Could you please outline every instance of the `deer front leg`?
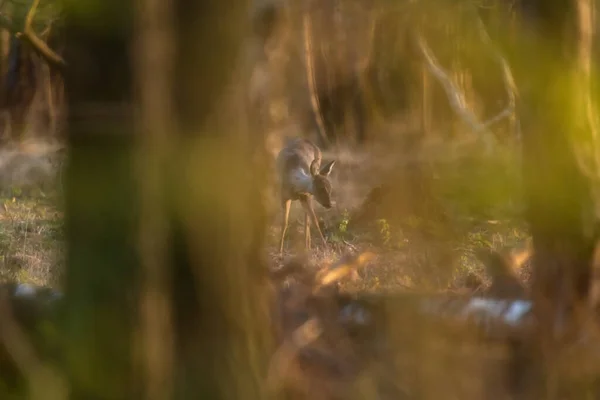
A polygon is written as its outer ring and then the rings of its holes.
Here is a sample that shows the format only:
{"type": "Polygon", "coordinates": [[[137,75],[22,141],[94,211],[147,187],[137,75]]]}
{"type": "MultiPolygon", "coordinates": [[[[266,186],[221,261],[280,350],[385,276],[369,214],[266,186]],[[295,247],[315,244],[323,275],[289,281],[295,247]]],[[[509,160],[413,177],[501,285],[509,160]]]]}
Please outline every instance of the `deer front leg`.
{"type": "Polygon", "coordinates": [[[304,224],[305,230],[305,246],[308,251],[311,247],[311,242],[310,223],[310,219],[309,214],[305,212],[305,220],[304,224]]]}
{"type": "Polygon", "coordinates": [[[283,217],[281,233],[280,245],[279,252],[280,256],[283,254],[284,240],[287,229],[288,228],[289,216],[291,205],[291,199],[290,199],[283,201],[283,217]]]}
{"type": "Polygon", "coordinates": [[[307,198],[302,200],[301,201],[304,209],[309,218],[314,226],[317,230],[324,246],[328,245],[327,244],[327,243],[322,232],[312,204],[311,198],[307,198]]]}

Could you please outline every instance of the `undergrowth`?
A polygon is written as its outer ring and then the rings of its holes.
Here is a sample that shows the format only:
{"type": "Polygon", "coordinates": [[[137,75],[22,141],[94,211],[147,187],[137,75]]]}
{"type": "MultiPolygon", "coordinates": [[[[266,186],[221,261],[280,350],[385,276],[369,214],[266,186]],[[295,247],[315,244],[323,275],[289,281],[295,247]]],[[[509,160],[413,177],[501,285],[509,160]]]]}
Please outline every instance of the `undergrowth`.
{"type": "MultiPolygon", "coordinates": [[[[322,229],[329,243],[326,249],[313,239],[312,259],[318,264],[329,264],[347,252],[372,251],[378,255],[377,260],[359,273],[361,277],[346,284],[356,290],[394,290],[400,288],[421,288],[435,290],[459,289],[464,286],[467,277],[475,275],[484,283],[489,281],[482,264],[475,256],[477,249],[486,248],[504,250],[520,247],[530,235],[521,216],[522,202],[519,164],[515,157],[516,152],[500,147],[493,155],[484,155],[475,151],[450,164],[429,162],[423,171],[430,178],[427,196],[432,197],[423,201],[437,207],[433,215],[426,212],[420,215],[413,211],[395,210],[393,200],[391,204],[390,217],[375,212],[367,223],[356,228],[353,218],[361,208],[369,191],[381,184],[378,173],[365,167],[357,169],[355,165],[338,163],[332,179],[340,206],[334,210],[327,210],[317,207],[322,223],[322,229]]],[[[303,251],[303,237],[302,210],[298,207],[293,211],[286,242],[287,256],[303,251]]],[[[282,263],[275,249],[279,239],[280,223],[276,217],[271,227],[270,252],[276,265],[282,263]]],[[[400,189],[400,196],[410,193],[411,187],[400,189]]]]}
{"type": "Polygon", "coordinates": [[[64,260],[63,214],[60,204],[61,187],[59,174],[63,160],[61,150],[41,142],[24,149],[8,147],[0,150],[0,183],[0,281],[12,281],[42,285],[59,286],[64,260]]]}
{"type": "Polygon", "coordinates": [[[58,284],[63,262],[64,251],[63,232],[63,215],[57,208],[53,200],[42,196],[36,197],[28,197],[10,196],[3,192],[0,196],[1,207],[0,213],[0,279],[20,282],[54,286],[58,284]]]}

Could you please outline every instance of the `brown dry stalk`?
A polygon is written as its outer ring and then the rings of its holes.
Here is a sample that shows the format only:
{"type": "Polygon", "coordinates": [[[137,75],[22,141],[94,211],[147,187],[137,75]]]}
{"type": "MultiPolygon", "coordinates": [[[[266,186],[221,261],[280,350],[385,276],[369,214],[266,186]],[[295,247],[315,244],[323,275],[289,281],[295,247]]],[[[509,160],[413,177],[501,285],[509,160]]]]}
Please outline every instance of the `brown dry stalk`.
{"type": "Polygon", "coordinates": [[[592,95],[592,81],[593,77],[592,68],[592,54],[595,31],[595,9],[594,2],[590,0],[576,0],[579,33],[577,48],[577,67],[574,72],[576,81],[574,95],[578,99],[574,103],[578,123],[587,125],[591,133],[591,148],[584,150],[580,148],[575,148],[576,153],[580,155],[578,159],[580,166],[591,179],[598,181],[600,174],[600,156],[598,156],[599,141],[598,136],[598,116],[595,110],[596,108],[592,95]]]}
{"type": "Polygon", "coordinates": [[[309,345],[319,338],[322,332],[322,328],[317,319],[311,318],[298,328],[291,334],[291,338],[286,339],[280,347],[276,351],[272,357],[267,376],[267,387],[274,392],[280,388],[290,367],[300,350],[309,345]]]}
{"type": "Polygon", "coordinates": [[[311,102],[312,109],[317,123],[319,136],[326,143],[328,142],[324,122],[321,113],[321,108],[319,102],[317,87],[316,86],[317,84],[315,76],[312,42],[311,33],[312,29],[311,18],[309,11],[306,11],[303,17],[303,31],[304,43],[305,65],[307,77],[307,81],[311,102]]]}
{"type": "Polygon", "coordinates": [[[23,331],[14,317],[11,310],[9,294],[4,290],[0,295],[0,339],[7,351],[19,370],[27,379],[29,388],[29,398],[33,400],[58,400],[67,399],[68,389],[65,379],[58,372],[41,361],[35,351],[32,344],[26,339],[26,335],[23,331]]]}
{"type": "MultiPolygon", "coordinates": [[[[300,351],[312,344],[322,335],[324,329],[332,324],[327,321],[322,320],[317,316],[312,316],[298,328],[293,331],[283,342],[273,355],[270,362],[267,377],[267,387],[273,392],[280,389],[290,372],[289,372],[300,351]]],[[[296,283],[302,288],[295,293],[295,304],[307,302],[309,297],[319,294],[321,290],[334,284],[373,259],[375,255],[369,251],[353,256],[346,256],[331,265],[325,267],[309,278],[303,279],[296,283]]],[[[302,268],[297,260],[295,260],[282,267],[282,271],[272,277],[281,282],[285,276],[301,272],[302,268]]],[[[329,299],[335,302],[335,295],[329,299]]],[[[308,275],[309,271],[303,270],[308,275]]]]}
{"type": "Polygon", "coordinates": [[[173,342],[170,283],[166,266],[166,233],[168,227],[165,212],[163,169],[169,152],[169,135],[172,124],[172,105],[170,99],[173,39],[171,3],[161,0],[142,0],[138,2],[137,22],[136,64],[137,87],[139,95],[139,136],[140,142],[138,160],[141,209],[139,232],[139,252],[143,276],[140,298],[140,337],[137,358],[141,367],[145,399],[150,400],[171,399],[173,391],[173,342]]]}

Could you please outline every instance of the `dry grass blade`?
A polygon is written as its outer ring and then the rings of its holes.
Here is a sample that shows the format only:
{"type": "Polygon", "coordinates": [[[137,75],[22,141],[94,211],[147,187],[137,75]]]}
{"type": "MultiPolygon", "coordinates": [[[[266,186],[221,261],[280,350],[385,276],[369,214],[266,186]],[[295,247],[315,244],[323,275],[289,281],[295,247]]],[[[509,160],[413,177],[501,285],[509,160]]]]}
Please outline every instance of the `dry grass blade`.
{"type": "Polygon", "coordinates": [[[511,263],[514,270],[518,270],[523,267],[524,264],[529,260],[530,260],[533,255],[534,251],[532,238],[530,236],[525,242],[523,247],[519,249],[512,249],[509,254],[511,263]]]}
{"type": "Polygon", "coordinates": [[[337,263],[319,272],[316,277],[317,285],[314,290],[316,291],[323,287],[327,286],[339,280],[355,271],[359,268],[375,258],[374,253],[368,252],[364,252],[354,257],[344,257],[337,263]]]}
{"type": "Polygon", "coordinates": [[[335,267],[331,270],[325,271],[319,274],[321,276],[317,276],[318,283],[314,290],[316,291],[322,287],[327,286],[339,280],[350,273],[353,270],[352,265],[347,264],[343,264],[335,267]]]}
{"type": "Polygon", "coordinates": [[[313,318],[306,322],[292,333],[290,339],[286,339],[282,345],[278,348],[272,357],[269,367],[267,378],[267,386],[270,390],[274,391],[278,389],[283,381],[286,374],[291,364],[300,350],[317,340],[320,336],[322,332],[321,326],[317,319],[313,318]]]}
{"type": "Polygon", "coordinates": [[[11,311],[9,294],[4,290],[0,297],[0,341],[3,343],[6,350],[22,374],[27,378],[29,386],[29,398],[33,400],[54,400],[67,399],[68,388],[65,379],[57,371],[41,362],[32,345],[26,338],[25,334],[15,319],[11,311]]]}
{"type": "Polygon", "coordinates": [[[305,347],[317,339],[321,335],[322,331],[320,323],[315,319],[313,318],[303,324],[302,326],[292,333],[292,340],[294,345],[299,348],[305,347]]]}
{"type": "Polygon", "coordinates": [[[359,254],[357,258],[357,264],[360,266],[362,266],[367,263],[375,259],[375,254],[371,252],[364,252],[360,254],[359,254]]]}

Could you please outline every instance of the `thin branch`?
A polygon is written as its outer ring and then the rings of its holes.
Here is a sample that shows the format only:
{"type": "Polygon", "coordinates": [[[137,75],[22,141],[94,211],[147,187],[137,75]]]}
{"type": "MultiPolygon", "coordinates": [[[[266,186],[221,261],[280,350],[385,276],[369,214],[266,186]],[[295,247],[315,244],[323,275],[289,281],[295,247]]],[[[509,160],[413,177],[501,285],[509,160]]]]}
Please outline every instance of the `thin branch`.
{"type": "Polygon", "coordinates": [[[364,57],[359,58],[358,65],[358,71],[361,72],[367,69],[371,63],[373,54],[373,50],[375,39],[375,34],[378,22],[381,17],[382,13],[380,10],[376,10],[370,12],[369,19],[369,26],[367,34],[367,48],[364,57]]]}
{"type": "Polygon", "coordinates": [[[62,70],[66,67],[66,62],[60,55],[55,52],[42,40],[36,35],[33,26],[33,20],[40,0],[34,0],[32,5],[27,15],[24,28],[23,35],[27,41],[31,44],[34,49],[39,54],[50,64],[54,67],[57,67],[62,70]]]}
{"type": "Polygon", "coordinates": [[[25,31],[32,27],[34,17],[36,12],[39,5],[39,0],[33,0],[33,2],[26,16],[25,25],[25,31]]]}
{"type": "Polygon", "coordinates": [[[303,19],[303,36],[306,74],[307,76],[307,82],[310,95],[312,108],[317,125],[317,129],[322,142],[329,143],[320,107],[314,68],[313,52],[311,34],[311,17],[308,10],[306,10],[303,19]]]}
{"type": "Polygon", "coordinates": [[[489,35],[481,18],[477,17],[477,23],[478,29],[484,44],[488,45],[494,56],[502,68],[504,85],[507,93],[508,101],[507,107],[500,114],[488,121],[485,125],[488,126],[503,118],[514,115],[516,110],[516,97],[518,94],[518,90],[509,64],[499,51],[495,48],[489,35]]]}
{"type": "Polygon", "coordinates": [[[514,115],[514,105],[512,108],[509,104],[505,109],[495,116],[488,120],[482,123],[482,127],[485,129],[489,129],[490,126],[505,118],[506,118],[510,117],[514,115]]]}
{"type": "Polygon", "coordinates": [[[422,36],[418,33],[417,38],[417,43],[426,62],[429,70],[443,87],[445,91],[451,106],[461,119],[476,133],[483,133],[487,151],[491,151],[494,146],[496,141],[488,128],[488,123],[481,123],[474,114],[468,107],[463,93],[459,90],[443,68],[439,64],[435,56],[422,36]]]}
{"type": "Polygon", "coordinates": [[[30,44],[35,52],[40,56],[52,67],[61,72],[66,68],[67,64],[65,60],[48,46],[43,40],[38,37],[32,27],[35,14],[39,4],[39,0],[35,0],[27,14],[26,18],[25,25],[22,31],[16,26],[12,20],[4,15],[0,14],[0,28],[3,28],[7,30],[12,34],[30,44]]]}

